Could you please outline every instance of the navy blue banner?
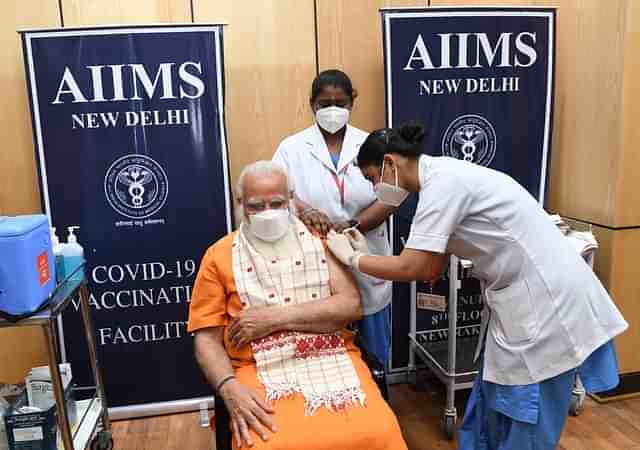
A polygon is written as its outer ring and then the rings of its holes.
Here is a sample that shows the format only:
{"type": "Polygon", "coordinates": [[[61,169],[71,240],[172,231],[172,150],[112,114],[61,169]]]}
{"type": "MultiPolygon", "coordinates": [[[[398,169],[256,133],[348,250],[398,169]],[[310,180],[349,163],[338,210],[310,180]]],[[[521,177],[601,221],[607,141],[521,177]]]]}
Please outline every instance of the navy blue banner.
{"type": "MultiPolygon", "coordinates": [[[[212,395],[193,358],[192,339],[186,331],[190,295],[200,259],[207,247],[231,230],[231,205],[223,110],[223,50],[221,26],[183,26],[121,27],[25,32],[23,39],[44,208],[64,239],[67,226],[79,225],[79,240],[85,252],[98,350],[109,407],[172,401],[212,395]]],[[[93,384],[77,302],[63,318],[64,351],[72,366],[75,380],[84,386],[93,384]]]]}
{"type": "MultiPolygon", "coordinates": [[[[551,8],[425,8],[421,9],[384,10],[382,14],[385,66],[387,126],[397,126],[408,120],[419,119],[425,124],[428,134],[425,152],[435,156],[448,156],[469,161],[507,173],[525,187],[535,198],[544,203],[551,142],[553,94],[555,10],[551,8]]],[[[406,284],[396,283],[394,287],[392,367],[405,367],[408,359],[408,344],[409,290],[406,284]]],[[[479,286],[470,279],[468,289],[463,293],[458,322],[460,326],[478,324],[481,305],[479,286]]],[[[417,199],[411,197],[395,216],[393,223],[393,242],[396,253],[402,248],[401,237],[407,238],[417,199]]],[[[418,330],[443,330],[447,328],[447,314],[419,311],[418,330]]],[[[418,291],[424,291],[425,286],[418,286],[418,291]]]]}

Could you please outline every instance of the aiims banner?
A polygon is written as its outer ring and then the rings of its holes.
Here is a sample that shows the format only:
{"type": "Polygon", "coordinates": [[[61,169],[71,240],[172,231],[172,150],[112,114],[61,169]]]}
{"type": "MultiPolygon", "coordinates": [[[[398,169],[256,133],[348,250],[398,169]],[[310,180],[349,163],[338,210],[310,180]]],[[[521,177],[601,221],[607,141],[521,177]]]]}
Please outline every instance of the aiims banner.
{"type": "MultiPolygon", "coordinates": [[[[505,172],[522,184],[539,202],[544,203],[551,139],[553,94],[555,10],[542,8],[423,8],[419,9],[382,10],[385,69],[387,126],[397,126],[408,120],[419,119],[425,124],[428,134],[425,150],[429,155],[454,157],[505,172]]],[[[407,301],[409,293],[406,285],[397,284],[394,291],[392,367],[404,367],[407,362],[409,305],[407,301]]],[[[458,322],[461,327],[478,323],[481,304],[478,283],[473,283],[462,294],[458,322]]],[[[417,198],[407,200],[394,219],[394,249],[401,249],[401,237],[407,237],[417,198]]],[[[446,312],[419,313],[418,330],[445,331],[447,322],[446,312]]],[[[473,334],[474,327],[465,328],[465,333],[473,334]]],[[[429,336],[437,341],[437,333],[429,336]]]]}
{"type": "MultiPolygon", "coordinates": [[[[22,32],[43,204],[51,222],[65,238],[67,226],[79,225],[79,241],[84,248],[99,357],[110,407],[153,404],[212,395],[193,358],[192,338],[185,332],[191,290],[201,257],[208,246],[231,230],[231,210],[223,108],[223,59],[222,26],[214,25],[116,27],[22,32]]],[[[72,365],[74,378],[81,385],[93,384],[77,301],[63,316],[63,349],[72,365]]]]}

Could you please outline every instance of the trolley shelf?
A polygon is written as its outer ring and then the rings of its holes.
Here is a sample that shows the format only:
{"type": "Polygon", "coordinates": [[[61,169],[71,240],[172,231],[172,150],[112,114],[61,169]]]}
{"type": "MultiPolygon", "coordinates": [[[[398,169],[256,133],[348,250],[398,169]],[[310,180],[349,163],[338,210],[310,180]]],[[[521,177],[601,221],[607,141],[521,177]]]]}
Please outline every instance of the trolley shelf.
{"type": "MultiPolygon", "coordinates": [[[[463,382],[467,382],[472,383],[479,369],[479,361],[474,361],[475,351],[479,338],[474,336],[466,338],[460,340],[456,355],[455,373],[451,372],[448,367],[448,341],[429,342],[429,334],[437,331],[425,331],[416,333],[415,337],[409,336],[415,350],[422,361],[430,366],[434,366],[436,375],[442,374],[448,377],[456,377],[456,384],[463,382]]],[[[472,326],[468,328],[477,328],[477,326],[472,326]]],[[[461,329],[467,327],[458,327],[461,329]]]]}

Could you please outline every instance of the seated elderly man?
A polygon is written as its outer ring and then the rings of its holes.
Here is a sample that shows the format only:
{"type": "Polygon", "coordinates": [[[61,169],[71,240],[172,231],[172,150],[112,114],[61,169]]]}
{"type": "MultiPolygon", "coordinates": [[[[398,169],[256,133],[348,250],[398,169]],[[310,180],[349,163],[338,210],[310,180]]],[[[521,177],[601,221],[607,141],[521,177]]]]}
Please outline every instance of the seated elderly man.
{"type": "Polygon", "coordinates": [[[406,449],[397,420],[384,400],[353,342],[353,336],[344,326],[361,316],[360,300],[356,285],[349,272],[326,251],[321,240],[312,235],[291,212],[291,193],[286,174],[271,161],[260,161],[245,168],[240,177],[237,191],[242,220],[239,230],[223,238],[209,248],[202,260],[192,295],[188,329],[195,334],[196,357],[211,386],[223,397],[231,416],[235,448],[245,445],[259,449],[396,450],[406,449]]]}

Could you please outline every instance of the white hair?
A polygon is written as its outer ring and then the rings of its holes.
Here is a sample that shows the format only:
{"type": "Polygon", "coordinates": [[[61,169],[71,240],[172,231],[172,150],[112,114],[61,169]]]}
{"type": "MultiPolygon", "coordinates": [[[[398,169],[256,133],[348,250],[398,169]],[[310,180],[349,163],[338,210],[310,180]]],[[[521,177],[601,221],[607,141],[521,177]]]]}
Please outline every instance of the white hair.
{"type": "MultiPolygon", "coordinates": [[[[235,210],[235,218],[236,226],[239,226],[244,219],[244,209],[242,203],[244,197],[245,185],[245,180],[248,175],[252,175],[264,177],[276,174],[280,174],[285,177],[289,195],[293,192],[292,184],[288,175],[282,166],[270,160],[259,160],[244,167],[239,176],[236,185],[236,194],[237,204],[235,210]]],[[[290,203],[290,212],[295,216],[295,208],[292,200],[290,203]]]]}
{"type": "Polygon", "coordinates": [[[244,196],[244,183],[247,175],[266,176],[276,174],[281,174],[286,178],[289,193],[293,191],[290,180],[286,172],[282,167],[282,166],[270,160],[259,160],[244,167],[239,176],[236,186],[236,196],[238,200],[242,200],[244,196]]]}

